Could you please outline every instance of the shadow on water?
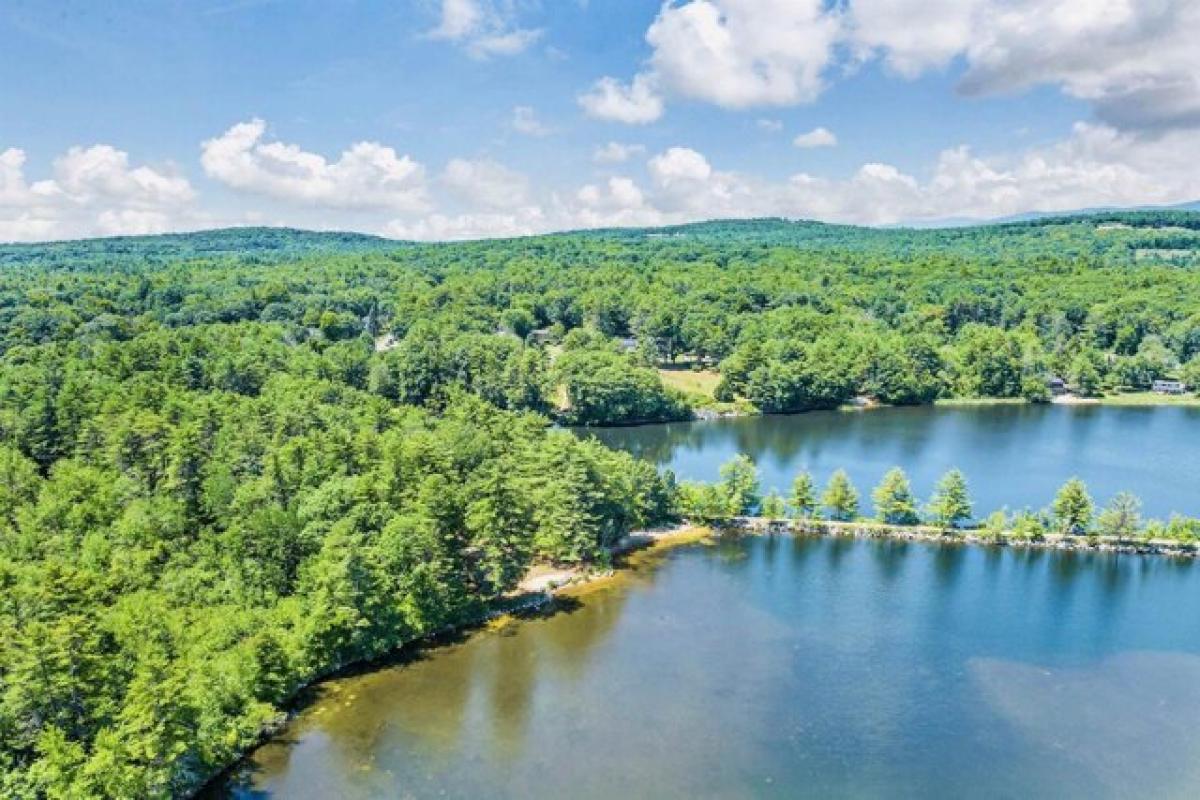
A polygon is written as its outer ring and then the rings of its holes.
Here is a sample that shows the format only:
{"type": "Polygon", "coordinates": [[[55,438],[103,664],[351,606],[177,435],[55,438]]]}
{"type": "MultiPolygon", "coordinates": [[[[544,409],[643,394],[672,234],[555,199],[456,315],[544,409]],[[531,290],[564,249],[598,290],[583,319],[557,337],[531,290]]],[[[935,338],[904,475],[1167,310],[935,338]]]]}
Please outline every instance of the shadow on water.
{"type": "Polygon", "coordinates": [[[962,573],[963,562],[967,555],[967,545],[949,543],[941,545],[935,550],[933,561],[933,571],[939,587],[952,588],[962,573]]]}
{"type": "Polygon", "coordinates": [[[872,542],[871,553],[880,570],[881,577],[889,584],[894,583],[900,575],[906,558],[909,552],[910,544],[902,540],[883,539],[872,542]]]}

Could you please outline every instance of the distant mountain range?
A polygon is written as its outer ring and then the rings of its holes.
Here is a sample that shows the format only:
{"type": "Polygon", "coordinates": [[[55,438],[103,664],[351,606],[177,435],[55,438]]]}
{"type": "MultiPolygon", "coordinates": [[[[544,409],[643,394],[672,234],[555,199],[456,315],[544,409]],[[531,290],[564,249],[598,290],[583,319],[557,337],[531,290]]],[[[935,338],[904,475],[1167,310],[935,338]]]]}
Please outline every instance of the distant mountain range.
{"type": "MultiPolygon", "coordinates": [[[[567,236],[629,238],[653,237],[666,239],[682,237],[819,248],[823,246],[920,245],[957,240],[964,236],[989,235],[989,229],[1009,227],[1021,230],[1027,226],[1066,225],[1088,220],[1117,222],[1140,228],[1185,227],[1200,232],[1200,201],[1170,206],[1133,208],[1096,208],[1062,212],[1034,212],[989,220],[948,219],[925,223],[874,227],[777,218],[714,220],[654,228],[619,228],[566,231],[544,235],[551,238],[567,236]]],[[[352,232],[328,232],[279,227],[239,227],[182,233],[115,237],[26,244],[0,244],[0,266],[40,261],[119,268],[132,257],[149,264],[182,259],[255,258],[286,259],[320,253],[374,252],[419,246],[417,243],[352,232]]]]}
{"type": "Polygon", "coordinates": [[[1023,222],[1057,218],[1083,217],[1101,214],[1136,212],[1175,211],[1200,211],[1200,200],[1186,203],[1164,206],[1151,205],[1130,207],[1109,206],[1059,211],[1034,211],[1001,217],[983,219],[963,217],[901,223],[885,227],[894,228],[915,228],[919,229],[932,228],[966,227],[1023,222]]]}

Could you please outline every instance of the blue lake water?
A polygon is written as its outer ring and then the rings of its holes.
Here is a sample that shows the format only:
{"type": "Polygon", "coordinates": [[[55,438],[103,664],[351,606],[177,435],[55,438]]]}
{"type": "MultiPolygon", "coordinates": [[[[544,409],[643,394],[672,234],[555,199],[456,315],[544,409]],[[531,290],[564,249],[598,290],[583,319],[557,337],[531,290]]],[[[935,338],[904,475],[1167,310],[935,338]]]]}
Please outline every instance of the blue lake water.
{"type": "Polygon", "coordinates": [[[920,498],[927,498],[941,473],[956,466],[967,474],[978,516],[1003,507],[1040,509],[1050,504],[1059,486],[1073,475],[1084,479],[1099,505],[1125,489],[1142,498],[1146,515],[1165,517],[1174,512],[1200,516],[1200,409],[1179,407],[1136,408],[1091,406],[1001,405],[985,406],[896,408],[754,417],[594,430],[585,433],[674,470],[680,479],[715,480],[721,464],[741,452],[750,455],[759,465],[764,491],[773,487],[786,494],[797,471],[807,469],[821,485],[835,469],[845,468],[858,487],[868,512],[870,490],[890,467],[903,466],[920,498]]]}
{"type": "Polygon", "coordinates": [[[633,569],[548,616],[471,634],[460,642],[419,652],[372,672],[331,682],[282,735],[256,752],[216,796],[300,798],[450,797],[455,798],[748,798],[753,797],[1194,798],[1200,793],[1200,570],[1191,562],[1158,558],[890,542],[753,536],[641,558],[633,569]]]}

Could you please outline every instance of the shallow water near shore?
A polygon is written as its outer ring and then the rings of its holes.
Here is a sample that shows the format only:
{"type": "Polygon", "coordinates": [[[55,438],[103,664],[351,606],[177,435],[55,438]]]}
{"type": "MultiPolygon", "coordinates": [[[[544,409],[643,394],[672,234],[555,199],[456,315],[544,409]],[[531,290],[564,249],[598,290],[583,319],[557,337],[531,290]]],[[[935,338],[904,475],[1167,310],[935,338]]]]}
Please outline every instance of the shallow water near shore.
{"type": "Polygon", "coordinates": [[[869,492],[891,466],[905,468],[920,499],[928,498],[939,476],[955,466],[966,473],[978,515],[1006,507],[1039,509],[1049,505],[1060,485],[1073,475],[1084,479],[1098,504],[1104,504],[1119,491],[1132,491],[1144,501],[1144,514],[1164,518],[1173,512],[1200,516],[1200,497],[1194,476],[1200,475],[1200,408],[1018,405],[890,408],[751,417],[591,430],[583,433],[675,471],[682,480],[716,480],[720,465],[742,452],[754,458],[760,470],[764,490],[775,488],[786,495],[798,470],[810,470],[821,485],[836,468],[846,469],[862,494],[864,510],[869,512],[869,492]]]}
{"type": "Polygon", "coordinates": [[[888,541],[762,535],[687,545],[636,560],[635,568],[565,599],[556,614],[494,626],[371,672],[327,683],[282,735],[258,750],[215,796],[320,798],[417,797],[749,797],[900,796],[1047,797],[1196,796],[1200,782],[1200,572],[1191,561],[888,541]]]}

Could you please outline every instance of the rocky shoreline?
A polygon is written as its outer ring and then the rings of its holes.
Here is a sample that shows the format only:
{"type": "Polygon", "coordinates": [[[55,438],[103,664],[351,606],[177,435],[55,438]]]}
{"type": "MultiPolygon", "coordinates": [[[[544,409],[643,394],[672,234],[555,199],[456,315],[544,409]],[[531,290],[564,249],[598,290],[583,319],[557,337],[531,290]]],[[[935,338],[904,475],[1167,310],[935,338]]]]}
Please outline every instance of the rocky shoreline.
{"type": "Polygon", "coordinates": [[[981,534],[976,528],[948,531],[930,526],[900,526],[866,520],[846,522],[812,519],[794,519],[776,520],[759,517],[737,517],[722,525],[718,529],[753,534],[781,533],[866,539],[889,539],[947,544],[965,544],[1065,551],[1153,555],[1183,558],[1194,558],[1200,555],[1200,543],[1158,539],[1123,538],[1095,535],[1046,534],[1038,537],[1019,536],[1009,532],[992,535],[981,534]]]}

